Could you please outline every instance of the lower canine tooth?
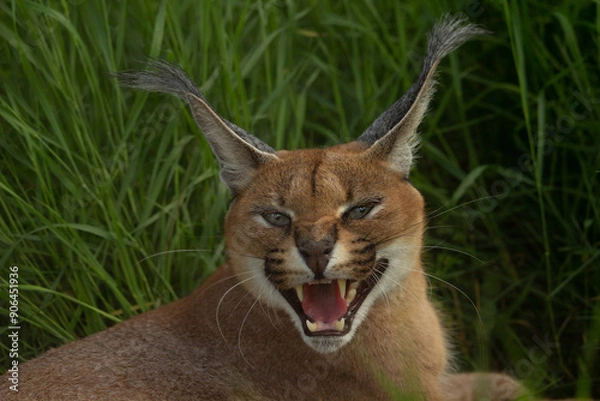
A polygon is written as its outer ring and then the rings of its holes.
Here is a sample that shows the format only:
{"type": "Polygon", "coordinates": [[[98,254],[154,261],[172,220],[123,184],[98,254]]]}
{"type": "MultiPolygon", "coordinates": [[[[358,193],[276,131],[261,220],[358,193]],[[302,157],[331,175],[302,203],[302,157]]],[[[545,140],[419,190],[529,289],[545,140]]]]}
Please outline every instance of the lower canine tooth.
{"type": "Polygon", "coordinates": [[[336,330],[341,331],[344,329],[345,323],[345,318],[341,318],[341,319],[335,322],[335,326],[336,330]]]}
{"type": "Polygon", "coordinates": [[[307,318],[306,322],[306,325],[308,329],[310,332],[314,332],[316,331],[318,327],[317,323],[314,323],[310,321],[307,318]]]}
{"type": "Polygon", "coordinates": [[[349,288],[346,295],[346,298],[345,298],[348,304],[351,303],[354,299],[357,293],[357,290],[354,288],[349,288]]]}

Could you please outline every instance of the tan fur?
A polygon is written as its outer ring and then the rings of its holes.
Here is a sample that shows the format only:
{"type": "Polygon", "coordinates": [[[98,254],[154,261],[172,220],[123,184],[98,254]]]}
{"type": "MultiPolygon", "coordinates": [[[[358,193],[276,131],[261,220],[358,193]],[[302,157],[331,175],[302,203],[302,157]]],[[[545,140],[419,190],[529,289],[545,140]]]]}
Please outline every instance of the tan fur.
{"type": "MultiPolygon", "coordinates": [[[[154,399],[203,400],[254,399],[260,400],[345,399],[391,399],[389,392],[407,392],[419,399],[440,400],[445,398],[438,384],[439,377],[445,372],[447,356],[442,329],[436,312],[427,297],[427,288],[420,264],[416,263],[399,288],[374,304],[352,341],[337,353],[329,354],[318,353],[305,345],[285,314],[257,301],[261,294],[250,295],[245,286],[239,285],[247,276],[244,265],[236,262],[251,254],[261,255],[273,247],[293,247],[290,240],[273,235],[272,229],[263,227],[249,216],[253,205],[277,203],[282,196],[286,198],[286,205],[295,211],[297,222],[310,222],[318,229],[320,224],[327,226],[327,218],[336,214],[337,206],[344,203],[347,190],[352,187],[354,196],[381,194],[386,197],[385,208],[361,229],[381,238],[402,235],[402,242],[417,260],[424,226],[423,201],[418,192],[396,174],[388,174],[383,163],[366,163],[354,145],[323,150],[308,150],[281,153],[275,166],[265,164],[252,184],[233,204],[226,220],[226,235],[230,252],[230,262],[221,267],[193,294],[177,302],[144,314],[90,337],[52,351],[20,367],[20,399],[59,400],[77,399],[144,400],[154,399]],[[311,176],[314,165],[318,165],[315,194],[311,192],[311,176]]],[[[339,241],[351,241],[356,236],[340,227],[339,241]]],[[[349,269],[345,276],[360,278],[349,269]]]]}
{"type": "MultiPolygon", "coordinates": [[[[423,355],[416,364],[405,368],[424,371],[429,382],[423,382],[424,390],[431,393],[430,399],[440,399],[437,388],[431,381],[443,364],[443,356],[435,354],[441,350],[429,347],[426,337],[397,342],[393,337],[402,337],[399,332],[390,329],[388,305],[382,305],[371,312],[377,317],[364,326],[356,341],[338,355],[321,355],[302,345],[297,332],[286,323],[287,317],[252,305],[254,301],[239,287],[233,290],[222,303],[219,317],[223,338],[216,323],[215,308],[224,292],[230,289],[232,281],[230,266],[222,266],[217,273],[191,296],[123,323],[106,331],[50,352],[22,367],[20,379],[20,399],[59,400],[77,399],[128,400],[170,399],[189,400],[270,399],[274,400],[315,399],[390,399],[377,381],[386,379],[386,374],[401,378],[402,360],[392,360],[389,355],[415,354],[417,345],[431,355],[423,355]],[[389,328],[376,340],[382,347],[373,347],[369,329],[371,325],[389,328]]],[[[408,320],[401,324],[405,329],[420,323],[408,320]]],[[[399,300],[390,300],[392,305],[396,305],[399,300]]]]}
{"type": "Polygon", "coordinates": [[[505,375],[493,373],[492,374],[470,373],[472,374],[458,374],[450,375],[446,378],[442,380],[442,387],[446,401],[475,401],[484,400],[507,401],[519,399],[523,400],[528,399],[532,399],[528,394],[525,388],[513,379],[505,375]]]}
{"type": "Polygon", "coordinates": [[[420,257],[425,221],[423,196],[406,180],[412,162],[416,131],[432,93],[435,66],[443,56],[479,30],[456,19],[445,19],[432,33],[423,73],[411,91],[375,121],[356,142],[329,148],[277,152],[217,114],[182,71],[165,63],[153,63],[159,72],[127,73],[119,77],[132,87],[177,94],[189,103],[195,119],[206,135],[222,168],[222,177],[234,197],[224,225],[229,260],[189,297],[136,317],[107,330],[49,352],[19,367],[19,393],[0,387],[1,399],[42,400],[377,400],[403,399],[436,401],[509,400],[521,393],[518,383],[503,375],[451,375],[445,336],[437,312],[430,300],[420,257]],[[327,309],[331,299],[344,302],[342,319],[332,319],[327,309]],[[305,304],[299,301],[313,290],[324,294],[305,304]],[[337,282],[347,284],[344,295],[337,282]],[[348,295],[354,284],[357,296],[348,295]]]}

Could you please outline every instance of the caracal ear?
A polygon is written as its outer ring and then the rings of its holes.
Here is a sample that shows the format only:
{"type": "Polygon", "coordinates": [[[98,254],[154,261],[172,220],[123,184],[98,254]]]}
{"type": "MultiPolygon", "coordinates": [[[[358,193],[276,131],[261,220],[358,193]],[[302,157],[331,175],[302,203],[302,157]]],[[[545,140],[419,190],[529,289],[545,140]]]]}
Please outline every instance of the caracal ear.
{"type": "Polygon", "coordinates": [[[391,169],[407,177],[413,163],[415,149],[418,144],[417,129],[428,107],[429,102],[434,92],[435,80],[435,70],[440,60],[463,43],[476,35],[486,34],[487,31],[475,25],[466,23],[466,18],[458,16],[444,16],[434,27],[428,37],[428,45],[423,68],[417,80],[404,95],[375,120],[357,140],[370,146],[365,152],[366,157],[371,160],[376,159],[385,160],[391,169]]]}
{"type": "Polygon", "coordinates": [[[148,65],[154,70],[134,72],[129,71],[115,74],[118,80],[122,85],[142,90],[164,92],[175,95],[185,100],[190,106],[194,119],[203,132],[220,164],[220,175],[222,180],[228,187],[234,197],[246,188],[259,166],[269,161],[278,159],[272,148],[244,130],[220,116],[206,100],[194,84],[180,68],[165,61],[159,60],[151,60],[148,65]]]}

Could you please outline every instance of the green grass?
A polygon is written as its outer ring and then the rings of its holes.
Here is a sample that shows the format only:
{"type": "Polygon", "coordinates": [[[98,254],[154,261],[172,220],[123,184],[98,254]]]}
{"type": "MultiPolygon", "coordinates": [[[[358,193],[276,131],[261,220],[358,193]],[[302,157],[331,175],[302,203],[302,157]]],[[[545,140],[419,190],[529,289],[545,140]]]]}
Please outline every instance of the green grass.
{"type": "MultiPolygon", "coordinates": [[[[107,73],[140,67],[147,56],[165,58],[180,65],[194,78],[214,106],[228,118],[277,148],[324,146],[355,139],[375,117],[408,88],[420,70],[426,33],[442,13],[466,11],[474,22],[485,25],[495,35],[465,45],[441,64],[437,96],[422,128],[423,143],[413,181],[426,197],[430,217],[425,261],[430,273],[452,284],[432,279],[434,294],[445,311],[461,369],[505,370],[551,396],[600,396],[600,201],[600,79],[600,2],[487,1],[428,1],[411,3],[394,1],[246,1],[110,2],[67,0],[60,2],[14,0],[0,3],[0,276],[2,316],[6,316],[8,267],[18,265],[20,288],[20,356],[23,360],[190,293],[224,259],[222,220],[229,201],[210,150],[182,102],[172,98],[123,90],[107,73]]],[[[8,368],[7,342],[3,340],[0,367],[8,368]]]]}

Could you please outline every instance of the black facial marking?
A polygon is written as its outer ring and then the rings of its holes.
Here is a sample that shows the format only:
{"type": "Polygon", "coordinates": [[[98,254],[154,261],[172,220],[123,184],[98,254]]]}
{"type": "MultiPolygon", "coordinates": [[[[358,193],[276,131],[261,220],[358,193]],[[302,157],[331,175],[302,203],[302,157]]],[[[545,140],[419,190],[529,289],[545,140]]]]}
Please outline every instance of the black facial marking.
{"type": "Polygon", "coordinates": [[[264,262],[270,265],[279,265],[283,263],[284,261],[282,258],[266,257],[264,262]]]}
{"type": "Polygon", "coordinates": [[[269,277],[272,281],[284,281],[285,279],[286,271],[277,269],[276,265],[270,264],[265,262],[265,272],[269,277]]]}
{"type": "Polygon", "coordinates": [[[360,269],[356,269],[354,272],[357,276],[362,277],[368,276],[371,271],[371,269],[369,268],[362,268],[360,269]]]}
{"type": "Polygon", "coordinates": [[[373,251],[375,247],[375,245],[373,244],[367,244],[361,248],[355,249],[352,250],[351,253],[359,255],[365,254],[373,251]]]}
{"type": "Polygon", "coordinates": [[[346,193],[346,203],[350,203],[353,199],[354,196],[353,193],[352,189],[349,187],[348,186],[346,193]]]}
{"type": "Polygon", "coordinates": [[[281,267],[284,263],[284,258],[280,257],[283,252],[283,250],[279,248],[273,248],[265,255],[264,260],[264,265],[265,273],[269,276],[272,281],[280,284],[285,279],[281,276],[285,276],[286,271],[281,269],[281,267]]]}
{"type": "MultiPolygon", "coordinates": [[[[359,260],[352,260],[353,264],[360,266],[364,266],[366,265],[370,266],[372,265],[374,261],[374,257],[370,257],[370,258],[359,260]]],[[[369,270],[368,268],[367,270],[369,270]]]]}
{"type": "Polygon", "coordinates": [[[320,159],[319,161],[316,162],[313,168],[311,176],[311,185],[312,195],[315,196],[316,194],[316,185],[317,187],[316,178],[317,172],[319,167],[321,163],[320,159]]]}

